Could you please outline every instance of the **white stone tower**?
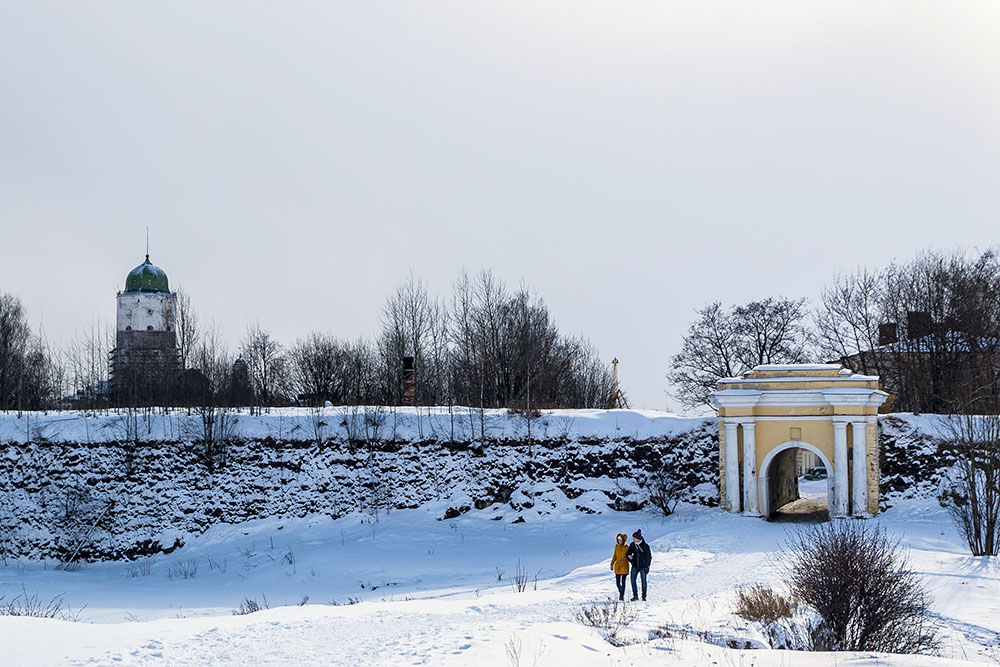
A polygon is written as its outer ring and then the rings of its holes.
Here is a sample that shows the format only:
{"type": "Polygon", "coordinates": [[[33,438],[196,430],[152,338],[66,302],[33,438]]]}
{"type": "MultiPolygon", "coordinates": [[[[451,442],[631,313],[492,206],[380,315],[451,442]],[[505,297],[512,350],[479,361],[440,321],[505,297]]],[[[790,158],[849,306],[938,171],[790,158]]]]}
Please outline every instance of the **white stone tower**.
{"type": "Polygon", "coordinates": [[[144,262],[132,270],[126,278],[125,289],[117,294],[117,324],[116,347],[111,354],[111,384],[116,403],[136,405],[163,404],[169,401],[176,385],[180,371],[180,356],[176,341],[176,293],[170,292],[167,276],[163,270],[151,263],[147,254],[144,262]]]}

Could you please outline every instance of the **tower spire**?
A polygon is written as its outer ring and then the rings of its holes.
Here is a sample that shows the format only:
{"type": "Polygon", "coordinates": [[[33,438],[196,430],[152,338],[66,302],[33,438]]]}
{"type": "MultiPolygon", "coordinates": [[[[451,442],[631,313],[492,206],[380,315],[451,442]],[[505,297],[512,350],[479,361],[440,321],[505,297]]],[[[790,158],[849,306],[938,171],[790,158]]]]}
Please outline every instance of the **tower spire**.
{"type": "Polygon", "coordinates": [[[624,393],[621,391],[618,379],[618,366],[619,362],[616,356],[612,362],[612,371],[611,384],[607,406],[608,409],[629,409],[630,407],[624,393]]]}
{"type": "Polygon", "coordinates": [[[149,229],[147,225],[146,230],[146,260],[148,263],[149,259],[149,229]]]}

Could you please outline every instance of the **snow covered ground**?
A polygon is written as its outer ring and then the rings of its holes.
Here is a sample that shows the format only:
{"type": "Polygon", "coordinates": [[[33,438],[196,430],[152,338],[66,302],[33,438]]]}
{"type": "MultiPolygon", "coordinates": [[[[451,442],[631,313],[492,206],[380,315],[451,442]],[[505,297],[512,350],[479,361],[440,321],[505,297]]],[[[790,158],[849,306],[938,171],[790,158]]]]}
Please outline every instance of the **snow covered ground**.
{"type": "Polygon", "coordinates": [[[508,665],[510,650],[519,650],[521,665],[636,665],[669,664],[769,665],[884,664],[929,665],[1000,661],[1000,565],[995,558],[971,558],[943,510],[932,501],[908,500],[875,519],[903,539],[932,596],[945,642],[941,657],[809,654],[767,650],[739,650],[717,645],[735,637],[760,642],[758,632],[730,612],[734,587],[759,581],[780,584],[775,566],[791,525],[733,516],[712,508],[684,504],[666,520],[641,512],[586,515],[572,507],[550,509],[548,516],[498,505],[439,522],[444,505],[381,515],[353,514],[334,520],[324,516],[214,526],[173,553],[141,561],[87,564],[74,573],[55,569],[53,562],[19,561],[0,566],[0,595],[37,594],[43,601],[64,593],[64,604],[80,613],[80,622],[0,617],[0,662],[12,665],[61,664],[249,664],[508,665]],[[594,630],[573,621],[582,605],[605,600],[615,590],[609,564],[615,532],[641,529],[654,546],[649,598],[624,636],[636,644],[614,648],[594,630]],[[270,609],[238,617],[231,612],[247,597],[263,604],[265,596],[270,609]],[[519,569],[527,574],[527,590],[518,593],[512,584],[519,569]],[[654,630],[670,625],[673,637],[651,639],[654,630]]]}
{"type": "MultiPolygon", "coordinates": [[[[434,439],[455,441],[524,439],[530,427],[534,439],[567,438],[612,439],[630,437],[641,439],[668,436],[686,432],[715,418],[689,418],[652,410],[619,410],[585,409],[548,410],[529,417],[503,409],[485,409],[462,407],[335,406],[322,408],[270,408],[266,413],[252,415],[244,408],[231,412],[233,423],[231,437],[235,439],[273,439],[279,441],[301,441],[325,438],[369,438],[379,440],[425,441],[434,439]]],[[[0,442],[93,443],[134,437],[141,441],[177,442],[202,437],[202,425],[199,416],[181,408],[171,408],[167,413],[107,409],[92,411],[0,412],[0,442]]]]}

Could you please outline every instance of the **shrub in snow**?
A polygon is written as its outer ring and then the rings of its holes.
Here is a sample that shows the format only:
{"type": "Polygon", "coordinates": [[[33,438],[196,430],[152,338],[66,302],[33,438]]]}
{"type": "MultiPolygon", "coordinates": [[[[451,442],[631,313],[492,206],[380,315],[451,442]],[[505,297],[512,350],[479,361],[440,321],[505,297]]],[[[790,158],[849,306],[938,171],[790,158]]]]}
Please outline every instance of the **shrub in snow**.
{"type": "Polygon", "coordinates": [[[258,602],[256,599],[245,597],[241,602],[237,609],[232,610],[233,615],[245,615],[257,612],[269,608],[269,604],[266,597],[262,593],[262,602],[258,602]]]}
{"type": "Polygon", "coordinates": [[[513,574],[509,579],[514,592],[523,592],[527,589],[529,582],[533,582],[533,589],[537,591],[538,576],[541,572],[541,568],[535,574],[532,581],[527,571],[522,565],[519,558],[513,574]]]}
{"type": "Polygon", "coordinates": [[[185,579],[193,578],[197,573],[198,569],[198,562],[194,557],[180,562],[168,568],[167,573],[167,578],[170,579],[178,578],[185,579]]]}
{"type": "Polygon", "coordinates": [[[336,599],[333,599],[328,603],[332,606],[337,606],[354,605],[360,603],[360,599],[356,597],[348,597],[345,602],[342,603],[337,601],[336,599]]]}
{"type": "Polygon", "coordinates": [[[521,662],[521,657],[523,649],[523,643],[516,635],[512,634],[505,644],[505,652],[508,662],[511,667],[519,667],[521,662]]]}
{"type": "Polygon", "coordinates": [[[666,467],[662,467],[647,478],[646,485],[646,494],[649,505],[653,507],[657,513],[663,516],[670,516],[674,511],[681,497],[690,489],[689,485],[670,469],[666,467]]]}
{"type": "Polygon", "coordinates": [[[785,566],[792,596],[815,610],[822,622],[814,636],[814,648],[821,650],[870,651],[901,653],[932,653],[938,646],[931,620],[930,600],[923,588],[918,575],[909,569],[907,558],[898,541],[890,538],[882,528],[858,520],[837,520],[801,530],[789,540],[785,566]]]}
{"type": "Polygon", "coordinates": [[[59,595],[46,602],[40,599],[37,593],[31,595],[27,594],[26,590],[22,585],[22,593],[7,601],[5,596],[0,596],[0,616],[17,616],[60,619],[74,622],[79,620],[80,611],[73,611],[63,606],[63,595],[59,595]]]}
{"type": "Polygon", "coordinates": [[[505,653],[509,667],[517,667],[528,666],[535,667],[539,664],[544,652],[543,644],[525,644],[518,635],[512,633],[504,645],[505,653]]]}
{"type": "Polygon", "coordinates": [[[738,589],[734,610],[735,614],[757,626],[761,634],[771,648],[790,650],[805,650],[811,648],[813,644],[812,637],[816,629],[821,623],[815,613],[800,609],[798,604],[790,597],[774,591],[771,587],[759,583],[748,587],[738,589]]]}
{"type": "Polygon", "coordinates": [[[795,604],[791,599],[776,592],[768,586],[756,584],[738,590],[735,608],[735,613],[746,620],[753,622],[773,623],[783,618],[791,618],[795,611],[795,604]]]}
{"type": "Polygon", "coordinates": [[[608,642],[615,646],[621,646],[629,643],[622,636],[622,632],[638,617],[638,608],[634,605],[629,605],[614,598],[609,598],[603,602],[585,605],[575,614],[575,620],[583,625],[597,629],[605,638],[608,642]]]}
{"type": "Polygon", "coordinates": [[[152,565],[152,561],[148,559],[136,565],[128,567],[126,571],[131,578],[135,578],[147,576],[151,575],[152,565]]]}

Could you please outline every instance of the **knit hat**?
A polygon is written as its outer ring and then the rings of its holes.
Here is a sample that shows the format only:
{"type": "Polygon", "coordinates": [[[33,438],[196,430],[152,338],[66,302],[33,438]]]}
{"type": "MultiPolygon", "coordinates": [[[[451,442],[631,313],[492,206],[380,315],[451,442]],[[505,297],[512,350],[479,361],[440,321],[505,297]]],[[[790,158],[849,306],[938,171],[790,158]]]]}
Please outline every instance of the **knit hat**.
{"type": "Polygon", "coordinates": [[[641,540],[643,539],[642,532],[641,534],[641,529],[637,529],[632,535],[633,538],[637,538],[641,540]]]}

